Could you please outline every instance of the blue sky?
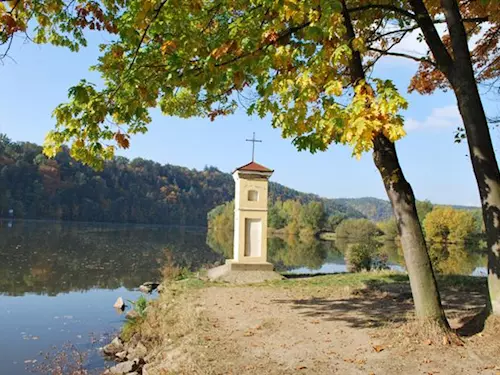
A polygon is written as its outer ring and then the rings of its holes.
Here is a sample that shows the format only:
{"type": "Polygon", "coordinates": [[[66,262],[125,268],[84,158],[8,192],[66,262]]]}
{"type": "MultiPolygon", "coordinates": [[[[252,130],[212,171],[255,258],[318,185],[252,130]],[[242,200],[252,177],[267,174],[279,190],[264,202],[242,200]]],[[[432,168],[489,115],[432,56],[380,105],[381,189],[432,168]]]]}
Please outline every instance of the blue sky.
{"type": "MultiPolygon", "coordinates": [[[[276,170],[272,180],[299,190],[314,193],[327,197],[356,197],[371,196],[386,199],[385,189],[369,153],[358,160],[352,157],[349,147],[333,145],[328,151],[315,154],[296,151],[289,139],[282,139],[278,129],[272,129],[268,119],[250,118],[243,112],[211,122],[205,119],[181,119],[162,116],[159,111],[153,111],[153,121],[147,134],[136,136],[131,140],[131,148],[121,154],[130,158],[140,157],[201,170],[206,165],[214,165],[226,173],[251,160],[251,144],[244,141],[254,133],[264,142],[256,145],[256,161],[276,170]]],[[[102,36],[94,36],[86,49],[74,54],[62,48],[19,43],[14,44],[10,54],[15,61],[6,59],[0,67],[2,86],[0,93],[0,133],[5,133],[13,140],[43,143],[44,134],[55,125],[50,113],[56,105],[66,100],[68,88],[84,77],[98,83],[99,77],[87,71],[98,56],[97,43],[105,41],[102,36]]],[[[431,96],[407,95],[411,106],[405,114],[408,136],[396,144],[404,173],[411,184],[418,199],[429,199],[435,203],[450,204],[479,205],[479,199],[466,144],[457,145],[453,141],[454,129],[460,124],[454,96],[450,93],[437,93],[431,96]]],[[[387,59],[377,69],[375,76],[393,79],[404,93],[409,79],[416,65],[409,60],[387,59]]],[[[492,97],[484,97],[484,103],[490,113],[500,112],[492,97]]],[[[500,141],[500,133],[493,131],[492,136],[496,149],[500,141]]],[[[416,48],[411,42],[405,47],[416,48]]]]}

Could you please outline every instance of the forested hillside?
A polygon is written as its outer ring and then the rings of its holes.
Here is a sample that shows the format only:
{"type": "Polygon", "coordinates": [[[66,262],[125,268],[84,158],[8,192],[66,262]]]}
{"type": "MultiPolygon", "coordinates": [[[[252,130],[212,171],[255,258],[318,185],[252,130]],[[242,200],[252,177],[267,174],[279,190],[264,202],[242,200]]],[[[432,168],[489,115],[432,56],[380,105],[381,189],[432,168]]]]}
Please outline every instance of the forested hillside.
{"type": "Polygon", "coordinates": [[[384,200],[372,197],[364,197],[362,198],[345,198],[335,199],[338,203],[346,205],[363,214],[367,218],[374,221],[381,221],[386,220],[392,216],[392,208],[389,201],[384,200]]]}
{"type": "MultiPolygon", "coordinates": [[[[138,158],[131,161],[120,156],[107,163],[103,171],[98,172],[72,159],[66,149],[61,152],[53,159],[48,159],[43,155],[41,146],[26,142],[12,142],[5,136],[0,134],[0,217],[9,216],[9,210],[13,209],[14,217],[19,218],[136,223],[206,225],[207,213],[219,204],[232,200],[234,195],[234,183],[231,175],[220,171],[213,167],[207,167],[201,171],[170,165],[164,165],[151,161],[138,158]]],[[[329,215],[338,215],[344,217],[363,217],[361,213],[346,204],[329,199],[324,199],[312,194],[305,194],[276,183],[270,183],[270,197],[272,201],[295,199],[301,202],[320,201],[329,215]]]]}

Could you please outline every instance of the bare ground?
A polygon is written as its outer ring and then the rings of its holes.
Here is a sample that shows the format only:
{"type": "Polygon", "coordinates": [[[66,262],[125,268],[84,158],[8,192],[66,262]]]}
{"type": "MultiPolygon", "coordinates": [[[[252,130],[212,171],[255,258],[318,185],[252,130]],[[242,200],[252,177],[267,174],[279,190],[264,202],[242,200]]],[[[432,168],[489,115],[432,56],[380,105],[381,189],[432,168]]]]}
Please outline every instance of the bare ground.
{"type": "Polygon", "coordinates": [[[500,323],[490,318],[485,327],[478,321],[469,321],[484,305],[484,291],[465,286],[443,287],[443,299],[447,314],[453,327],[462,329],[462,345],[450,344],[434,329],[420,326],[413,320],[411,295],[406,282],[385,283],[372,280],[360,287],[338,284],[326,285],[298,280],[263,286],[230,287],[226,286],[206,286],[199,289],[162,295],[157,307],[149,319],[149,330],[143,327],[142,335],[155,334],[154,345],[155,351],[145,369],[145,374],[310,374],[489,374],[500,375],[500,323]]]}

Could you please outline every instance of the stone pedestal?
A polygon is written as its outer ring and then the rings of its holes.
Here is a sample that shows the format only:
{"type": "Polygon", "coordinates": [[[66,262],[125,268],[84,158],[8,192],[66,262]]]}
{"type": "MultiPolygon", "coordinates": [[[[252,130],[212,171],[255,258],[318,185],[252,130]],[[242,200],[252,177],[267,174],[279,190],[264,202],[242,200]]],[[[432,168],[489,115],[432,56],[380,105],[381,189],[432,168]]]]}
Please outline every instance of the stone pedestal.
{"type": "Polygon", "coordinates": [[[270,263],[266,262],[260,263],[248,263],[236,262],[233,260],[227,260],[224,265],[210,269],[207,274],[208,278],[213,281],[227,282],[237,284],[259,283],[267,281],[278,280],[283,279],[283,276],[276,272],[274,272],[274,266],[270,263]]]}

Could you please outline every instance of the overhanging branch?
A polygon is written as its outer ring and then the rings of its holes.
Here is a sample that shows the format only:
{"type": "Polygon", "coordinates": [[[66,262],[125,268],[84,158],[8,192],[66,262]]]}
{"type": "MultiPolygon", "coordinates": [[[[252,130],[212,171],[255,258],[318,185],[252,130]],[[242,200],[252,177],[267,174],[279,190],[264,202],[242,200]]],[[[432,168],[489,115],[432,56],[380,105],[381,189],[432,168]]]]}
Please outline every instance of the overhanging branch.
{"type": "Polygon", "coordinates": [[[436,63],[429,59],[424,57],[419,57],[403,53],[393,52],[389,52],[391,51],[370,47],[372,48],[368,48],[368,50],[379,53],[382,55],[400,57],[410,59],[419,62],[423,62],[436,66],[436,63]]]}
{"type": "Polygon", "coordinates": [[[365,5],[346,9],[348,13],[350,13],[362,11],[372,9],[377,9],[389,11],[401,14],[408,18],[413,19],[415,19],[415,14],[412,13],[406,10],[393,5],[385,4],[367,4],[365,5]]]}

